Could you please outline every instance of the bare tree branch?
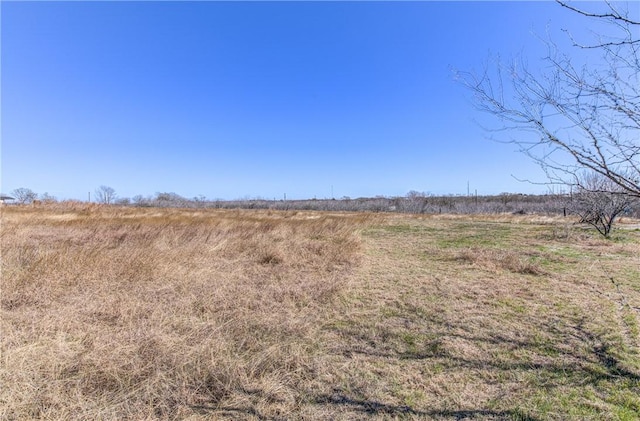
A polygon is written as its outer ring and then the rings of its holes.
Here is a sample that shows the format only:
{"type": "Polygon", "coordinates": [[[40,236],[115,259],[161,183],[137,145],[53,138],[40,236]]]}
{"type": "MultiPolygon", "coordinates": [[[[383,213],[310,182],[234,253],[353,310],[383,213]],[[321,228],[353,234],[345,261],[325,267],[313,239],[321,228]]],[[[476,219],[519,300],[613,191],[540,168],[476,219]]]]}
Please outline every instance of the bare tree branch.
{"type": "Polygon", "coordinates": [[[610,13],[594,13],[579,9],[570,5],[565,1],[559,0],[555,1],[562,6],[572,11],[580,14],[587,17],[591,17],[601,19],[613,20],[620,21],[626,24],[635,25],[640,25],[640,21],[629,19],[626,15],[621,13],[617,10],[615,8],[610,1],[605,1],[610,10],[610,13]]]}
{"type": "MultiPolygon", "coordinates": [[[[579,175],[585,170],[606,178],[619,194],[640,197],[640,69],[638,20],[619,10],[607,1],[608,13],[598,13],[586,11],[559,0],[561,6],[582,16],[612,24],[617,34],[597,36],[597,42],[589,47],[586,53],[599,55],[580,64],[570,53],[562,52],[551,39],[546,41],[548,52],[541,70],[531,69],[522,57],[505,65],[498,57],[493,68],[487,65],[482,73],[458,72],[459,79],[472,93],[477,109],[494,116],[499,124],[490,131],[510,134],[508,142],[517,145],[520,151],[541,166],[551,183],[579,187],[579,175]]],[[[573,41],[574,47],[581,49],[585,46],[573,41]]]]}

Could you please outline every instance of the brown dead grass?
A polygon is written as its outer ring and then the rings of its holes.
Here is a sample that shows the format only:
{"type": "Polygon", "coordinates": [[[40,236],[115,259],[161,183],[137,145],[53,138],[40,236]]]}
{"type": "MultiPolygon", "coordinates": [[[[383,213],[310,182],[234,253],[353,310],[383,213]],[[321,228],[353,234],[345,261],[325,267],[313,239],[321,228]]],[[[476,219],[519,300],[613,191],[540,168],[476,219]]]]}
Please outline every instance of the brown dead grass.
{"type": "Polygon", "coordinates": [[[545,273],[540,267],[525,256],[518,252],[509,250],[497,249],[467,248],[456,252],[454,260],[468,263],[484,269],[496,272],[503,270],[521,274],[541,275],[545,273]]]}
{"type": "Polygon", "coordinates": [[[475,217],[341,214],[298,212],[132,209],[69,204],[37,207],[6,207],[2,209],[0,327],[0,419],[212,419],[341,419],[637,419],[640,414],[640,232],[626,229],[607,241],[556,218],[504,215],[475,217]]]}
{"type": "Polygon", "coordinates": [[[299,384],[311,376],[319,321],[359,258],[358,228],[368,218],[357,215],[328,216],[288,213],[230,211],[140,210],[75,206],[67,209],[4,207],[2,219],[2,360],[0,400],[0,418],[7,419],[145,419],[182,418],[220,407],[252,408],[267,417],[287,413],[297,406],[299,384]]]}

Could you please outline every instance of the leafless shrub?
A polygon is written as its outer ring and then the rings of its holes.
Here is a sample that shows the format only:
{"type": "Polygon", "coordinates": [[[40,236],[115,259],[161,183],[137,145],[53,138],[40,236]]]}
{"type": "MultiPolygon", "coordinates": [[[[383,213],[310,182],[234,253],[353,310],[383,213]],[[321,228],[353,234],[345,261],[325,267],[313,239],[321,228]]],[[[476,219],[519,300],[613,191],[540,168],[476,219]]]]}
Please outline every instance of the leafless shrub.
{"type": "Polygon", "coordinates": [[[616,184],[609,179],[604,177],[597,173],[588,173],[581,176],[577,181],[578,189],[576,193],[572,194],[568,205],[572,212],[576,214],[580,217],[580,223],[586,223],[596,228],[599,233],[605,237],[609,237],[613,228],[615,222],[618,217],[626,213],[630,213],[634,202],[634,197],[627,194],[616,184]]]}

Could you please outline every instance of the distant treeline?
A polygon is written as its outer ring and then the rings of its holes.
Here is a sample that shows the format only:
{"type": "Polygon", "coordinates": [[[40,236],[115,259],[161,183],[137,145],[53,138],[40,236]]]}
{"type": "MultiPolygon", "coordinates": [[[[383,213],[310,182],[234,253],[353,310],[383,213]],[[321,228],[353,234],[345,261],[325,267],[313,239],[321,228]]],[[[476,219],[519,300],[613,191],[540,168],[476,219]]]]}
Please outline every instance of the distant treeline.
{"type": "MultiPolygon", "coordinates": [[[[174,193],[160,193],[153,197],[145,198],[138,196],[131,200],[118,200],[119,204],[146,207],[188,207],[193,208],[246,209],[300,210],[368,212],[392,212],[422,214],[494,214],[498,213],[562,215],[568,213],[569,196],[553,194],[543,195],[505,194],[489,196],[435,196],[411,192],[406,197],[342,198],[336,199],[275,200],[261,199],[209,200],[202,198],[186,199],[174,193]]],[[[627,211],[627,216],[640,217],[640,206],[634,206],[627,211]]]]}
{"type": "MultiPolygon", "coordinates": [[[[592,197],[587,201],[575,200],[579,195],[559,194],[531,195],[515,193],[505,193],[490,196],[460,195],[435,196],[425,193],[413,191],[402,197],[387,197],[381,196],[364,198],[316,199],[293,200],[279,199],[247,198],[232,200],[215,199],[211,200],[203,196],[187,198],[175,193],[157,193],[153,196],[117,197],[113,188],[102,186],[96,191],[95,202],[102,204],[138,207],[204,208],[219,209],[254,209],[362,212],[391,212],[421,214],[495,214],[501,213],[563,215],[574,214],[578,211],[595,212],[596,208],[607,213],[607,202],[615,200],[613,196],[605,194],[592,197]]],[[[23,204],[58,203],[57,199],[47,193],[38,195],[26,187],[12,191],[14,197],[3,197],[3,202],[8,203],[23,204]]],[[[622,216],[640,217],[640,200],[627,197],[622,216]]]]}

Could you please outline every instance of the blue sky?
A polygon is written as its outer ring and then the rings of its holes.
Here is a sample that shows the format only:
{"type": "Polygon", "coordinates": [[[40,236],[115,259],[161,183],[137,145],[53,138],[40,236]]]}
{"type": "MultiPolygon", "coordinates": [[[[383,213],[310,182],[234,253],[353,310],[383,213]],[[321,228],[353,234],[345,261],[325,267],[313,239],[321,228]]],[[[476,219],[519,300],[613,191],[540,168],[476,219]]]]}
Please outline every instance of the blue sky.
{"type": "Polygon", "coordinates": [[[541,171],[509,145],[490,141],[478,124],[487,118],[473,109],[469,93],[456,81],[452,69],[480,69],[490,54],[511,57],[521,53],[534,63],[545,54],[538,36],[549,30],[554,39],[563,40],[561,29],[583,32],[584,20],[550,2],[31,2],[1,2],[1,97],[2,101],[1,190],[5,194],[20,186],[59,197],[84,199],[100,185],[112,186],[121,198],[172,191],[184,196],[233,199],[242,197],[293,198],[334,197],[395,196],[416,190],[439,194],[466,194],[467,184],[480,195],[504,192],[545,193],[543,186],[519,182],[514,177],[544,181],[541,171]]]}

